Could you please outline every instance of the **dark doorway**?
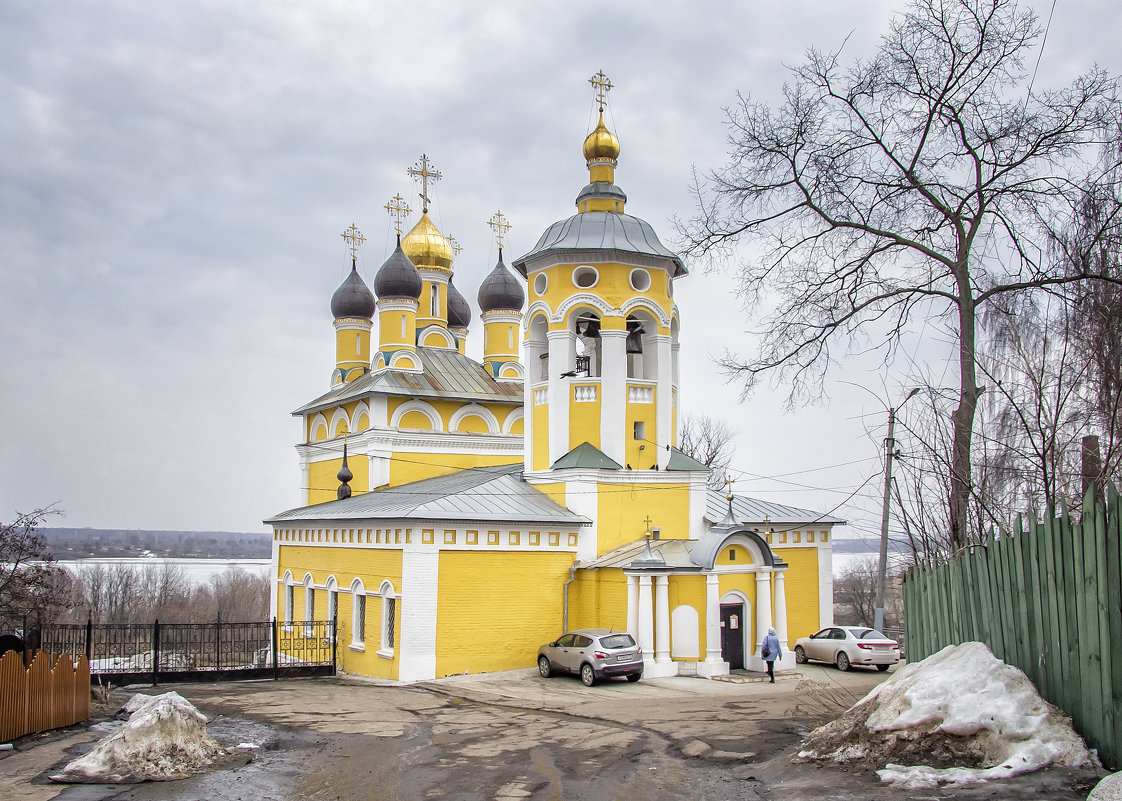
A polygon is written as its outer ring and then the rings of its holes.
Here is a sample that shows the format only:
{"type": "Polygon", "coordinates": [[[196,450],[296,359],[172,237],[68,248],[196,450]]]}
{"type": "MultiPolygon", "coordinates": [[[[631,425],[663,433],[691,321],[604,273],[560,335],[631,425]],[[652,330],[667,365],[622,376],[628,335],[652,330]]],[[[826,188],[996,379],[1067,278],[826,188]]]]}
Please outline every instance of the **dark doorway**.
{"type": "Polygon", "coordinates": [[[743,604],[722,604],[720,608],[721,620],[721,654],[724,661],[728,662],[731,670],[743,669],[744,665],[743,643],[744,639],[744,624],[743,604]]]}

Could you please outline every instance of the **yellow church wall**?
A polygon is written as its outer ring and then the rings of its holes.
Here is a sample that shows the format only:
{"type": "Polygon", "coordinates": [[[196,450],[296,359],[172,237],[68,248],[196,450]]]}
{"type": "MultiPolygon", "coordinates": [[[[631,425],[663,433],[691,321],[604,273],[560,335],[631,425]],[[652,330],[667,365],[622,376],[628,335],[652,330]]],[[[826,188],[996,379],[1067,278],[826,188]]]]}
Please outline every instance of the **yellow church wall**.
{"type": "Polygon", "coordinates": [[[394,486],[440,475],[444,475],[467,468],[513,464],[521,460],[516,456],[499,454],[491,455],[444,453],[395,453],[391,456],[389,486],[394,486]]]}
{"type": "Polygon", "coordinates": [[[575,582],[570,586],[569,629],[593,627],[613,628],[623,631],[627,630],[627,588],[626,577],[621,569],[600,569],[578,571],[575,582]]]}
{"type": "Polygon", "coordinates": [[[651,525],[661,528],[663,539],[687,539],[689,535],[689,489],[687,484],[622,484],[604,483],[598,485],[598,519],[597,526],[599,555],[643,536],[646,531],[645,518],[650,516],[651,525]]]}
{"type": "Polygon", "coordinates": [[[602,392],[601,387],[597,384],[590,385],[573,383],[569,391],[570,395],[569,422],[569,450],[573,449],[585,441],[598,448],[601,446],[600,423],[602,392]],[[595,393],[595,401],[577,401],[578,391],[583,387],[585,393],[590,386],[595,393]]]}
{"type": "MultiPolygon", "coordinates": [[[[668,585],[668,598],[671,615],[676,607],[685,606],[692,607],[697,613],[699,630],[698,635],[699,647],[698,660],[703,659],[707,648],[706,637],[706,581],[704,575],[693,575],[689,576],[671,576],[668,585]]],[[[671,652],[674,653],[673,641],[674,633],[672,627],[671,636],[672,643],[671,652]]],[[[685,657],[689,661],[693,661],[695,657],[685,657]]]]}
{"type": "Polygon", "coordinates": [[[337,363],[341,366],[360,366],[366,364],[368,360],[370,332],[348,328],[337,330],[337,363]]]}
{"type": "Polygon", "coordinates": [[[815,633],[819,630],[819,565],[817,548],[779,548],[772,551],[791,566],[784,576],[784,583],[787,609],[789,641],[793,643],[795,639],[815,633]]]}
{"type": "MultiPolygon", "coordinates": [[[[337,499],[337,491],[340,484],[337,476],[342,464],[342,457],[337,459],[309,463],[309,478],[308,501],[309,505],[337,499]]],[[[349,483],[353,493],[365,492],[369,490],[369,460],[365,457],[352,454],[348,459],[348,466],[354,477],[349,483]]]]}
{"type": "Polygon", "coordinates": [[[364,413],[361,413],[358,418],[355,425],[355,432],[361,432],[370,428],[370,424],[368,415],[364,413]]]}
{"type": "Polygon", "coordinates": [[[419,411],[409,411],[403,415],[398,424],[398,428],[405,429],[426,430],[424,431],[432,430],[432,424],[428,416],[419,411]]]}
{"type": "Polygon", "coordinates": [[[535,404],[531,411],[533,422],[533,444],[532,469],[536,471],[546,470],[550,467],[548,437],[548,426],[549,422],[548,413],[548,404],[535,404]]]}
{"type": "Polygon", "coordinates": [[[510,433],[516,435],[520,435],[524,434],[524,418],[520,418],[512,424],[510,429],[510,433]]]}
{"type": "Polygon", "coordinates": [[[625,424],[627,433],[626,448],[626,462],[635,469],[648,469],[658,462],[653,443],[656,437],[657,415],[657,403],[628,403],[626,407],[626,420],[625,424]],[[636,422],[642,422],[645,430],[644,439],[636,439],[634,435],[636,422]]]}
{"type": "MultiPolygon", "coordinates": [[[[397,592],[401,591],[402,557],[401,550],[295,546],[282,544],[279,549],[277,579],[283,578],[285,571],[291,571],[294,583],[293,617],[302,621],[305,607],[305,590],[299,583],[309,571],[316,585],[315,610],[317,619],[324,619],[327,608],[327,593],[321,587],[333,574],[340,590],[337,599],[338,632],[337,655],[339,666],[345,672],[381,678],[396,679],[398,675],[398,648],[394,649],[394,657],[390,659],[376,654],[381,637],[381,598],[367,595],[365,619],[365,640],[361,650],[356,650],[352,638],[353,596],[349,591],[354,578],[361,578],[365,593],[377,592],[383,581],[389,580],[397,592]]],[[[282,586],[278,594],[277,620],[284,621],[284,595],[282,586]]],[[[292,633],[299,634],[298,627],[292,633]]],[[[398,620],[402,619],[399,609],[398,620]]]]}
{"type": "Polygon", "coordinates": [[[561,635],[563,586],[574,558],[573,553],[554,553],[443,551],[440,555],[438,593],[440,607],[436,635],[436,676],[506,670],[535,665],[537,647],[561,635]]]}
{"type": "Polygon", "coordinates": [[[489,433],[488,422],[478,415],[466,415],[458,421],[456,430],[461,432],[478,433],[489,433]]]}
{"type": "Polygon", "coordinates": [[[751,552],[742,546],[736,545],[723,548],[722,549],[715,560],[715,566],[740,566],[752,564],[754,563],[751,552]]]}

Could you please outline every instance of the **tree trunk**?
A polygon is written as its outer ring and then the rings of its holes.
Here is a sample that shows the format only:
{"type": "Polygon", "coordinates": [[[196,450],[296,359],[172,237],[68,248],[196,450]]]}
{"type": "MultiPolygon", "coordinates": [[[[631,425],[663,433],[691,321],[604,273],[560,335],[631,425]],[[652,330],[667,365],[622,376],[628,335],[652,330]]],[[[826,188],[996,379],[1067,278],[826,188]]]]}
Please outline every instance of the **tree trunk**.
{"type": "Polygon", "coordinates": [[[963,264],[957,271],[959,324],[960,397],[958,406],[952,415],[953,435],[950,471],[949,521],[950,525],[950,548],[954,550],[966,544],[969,525],[969,506],[972,476],[972,437],[978,399],[981,393],[977,383],[975,354],[976,326],[974,301],[969,281],[969,267],[963,264]]]}

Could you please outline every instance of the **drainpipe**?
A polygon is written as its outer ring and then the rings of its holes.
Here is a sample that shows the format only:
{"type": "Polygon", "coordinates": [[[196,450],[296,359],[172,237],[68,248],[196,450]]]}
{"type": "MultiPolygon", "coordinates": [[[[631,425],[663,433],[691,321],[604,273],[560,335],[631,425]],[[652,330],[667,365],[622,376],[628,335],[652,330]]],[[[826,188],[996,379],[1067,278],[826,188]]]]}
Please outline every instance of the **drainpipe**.
{"type": "Polygon", "coordinates": [[[577,568],[576,562],[569,568],[570,578],[564,583],[563,594],[563,625],[562,629],[564,633],[568,631],[568,611],[569,589],[570,585],[575,581],[575,572],[577,568]]]}

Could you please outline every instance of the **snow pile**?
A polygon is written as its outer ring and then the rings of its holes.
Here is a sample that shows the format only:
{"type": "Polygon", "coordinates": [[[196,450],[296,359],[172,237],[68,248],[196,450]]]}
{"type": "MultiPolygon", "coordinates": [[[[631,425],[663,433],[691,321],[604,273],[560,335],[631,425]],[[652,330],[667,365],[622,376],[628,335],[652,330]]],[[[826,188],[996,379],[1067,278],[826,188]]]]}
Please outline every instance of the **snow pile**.
{"type": "Polygon", "coordinates": [[[839,718],[809,734],[796,759],[885,766],[877,771],[883,782],[910,789],[929,788],[944,783],[960,785],[1017,775],[1052,765],[1079,767],[1097,763],[1062,711],[1044,701],[1022,671],[997,659],[982,642],[947,647],[917,664],[907,664],[839,718]]]}
{"type": "Polygon", "coordinates": [[[158,696],[134,695],[123,708],[124,712],[131,713],[127,721],[114,732],[97,743],[90,752],[72,761],[50,779],[61,782],[124,783],[182,778],[211,765],[228,754],[206,731],[207,718],[178,693],[169,692],[158,696]]]}

